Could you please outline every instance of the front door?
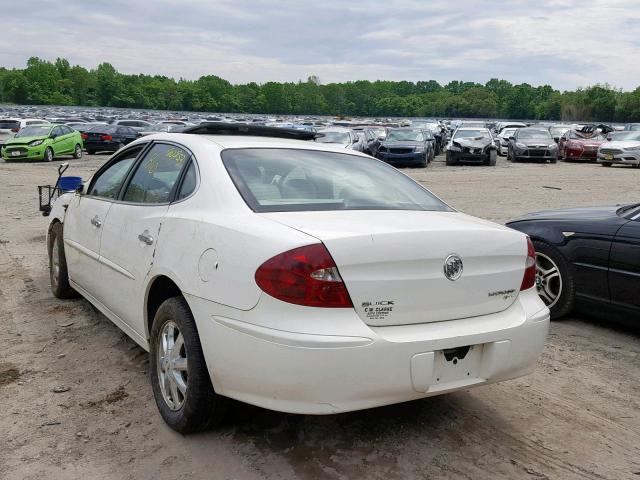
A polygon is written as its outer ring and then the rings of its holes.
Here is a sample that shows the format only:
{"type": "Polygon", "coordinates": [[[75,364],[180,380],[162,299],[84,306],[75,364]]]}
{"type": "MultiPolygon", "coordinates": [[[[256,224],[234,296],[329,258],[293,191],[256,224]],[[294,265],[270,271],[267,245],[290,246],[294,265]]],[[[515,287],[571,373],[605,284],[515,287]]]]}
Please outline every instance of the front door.
{"type": "Polygon", "coordinates": [[[632,220],[619,229],[615,237],[611,249],[609,271],[609,279],[611,300],[614,305],[640,310],[640,217],[636,220],[632,220]]]}
{"type": "Polygon", "coordinates": [[[105,304],[138,334],[144,335],[144,290],[147,283],[146,277],[151,268],[158,237],[161,232],[161,224],[174,194],[174,189],[181,172],[189,157],[189,152],[172,144],[156,143],[147,152],[144,157],[138,164],[119,202],[114,204],[110,210],[104,229],[100,252],[101,260],[101,278],[108,286],[105,304]]]}
{"type": "Polygon", "coordinates": [[[67,265],[70,279],[99,300],[103,299],[104,284],[99,280],[100,262],[99,255],[103,231],[108,212],[117,198],[129,170],[135,159],[135,155],[125,155],[108,164],[96,173],[84,195],[75,195],[68,207],[65,216],[63,232],[67,265]]]}

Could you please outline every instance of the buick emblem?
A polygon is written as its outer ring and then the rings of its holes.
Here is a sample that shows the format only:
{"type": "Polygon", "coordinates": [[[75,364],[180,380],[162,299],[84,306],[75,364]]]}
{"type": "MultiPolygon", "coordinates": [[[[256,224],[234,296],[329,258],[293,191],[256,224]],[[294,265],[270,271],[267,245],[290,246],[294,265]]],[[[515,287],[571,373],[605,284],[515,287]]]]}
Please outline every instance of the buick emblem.
{"type": "Polygon", "coordinates": [[[445,259],[443,266],[443,271],[446,278],[452,281],[459,279],[462,274],[463,270],[463,263],[461,258],[458,255],[452,254],[445,259]]]}

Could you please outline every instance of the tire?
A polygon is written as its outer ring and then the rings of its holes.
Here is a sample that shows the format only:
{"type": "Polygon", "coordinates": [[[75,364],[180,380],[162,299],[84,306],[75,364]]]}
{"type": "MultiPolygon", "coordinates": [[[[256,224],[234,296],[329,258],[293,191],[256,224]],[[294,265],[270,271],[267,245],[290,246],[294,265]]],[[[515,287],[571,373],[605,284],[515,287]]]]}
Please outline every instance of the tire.
{"type": "Polygon", "coordinates": [[[555,158],[550,159],[550,163],[552,164],[556,164],[558,161],[557,157],[555,158]]]}
{"type": "Polygon", "coordinates": [[[75,159],[81,159],[82,157],[82,147],[79,145],[81,144],[76,144],[73,155],[74,160],[75,159]]]}
{"type": "Polygon", "coordinates": [[[229,400],[216,394],[211,383],[209,372],[205,361],[195,321],[186,301],[183,297],[174,297],[163,301],[155,315],[151,332],[150,357],[150,381],[157,406],[164,421],[174,430],[183,434],[205,430],[217,425],[222,421],[228,408],[229,400]],[[180,343],[179,338],[182,337],[182,345],[172,359],[180,361],[186,367],[185,371],[180,368],[172,369],[170,361],[164,364],[159,358],[165,350],[161,345],[164,336],[180,343]],[[165,378],[165,388],[161,387],[161,378],[165,378]],[[184,395],[180,386],[184,389],[184,395]]]}
{"type": "Polygon", "coordinates": [[[96,153],[95,150],[89,149],[87,149],[87,154],[90,155],[94,155],[96,153]]]}
{"type": "Polygon", "coordinates": [[[428,152],[425,152],[423,159],[420,163],[419,166],[421,168],[425,168],[428,166],[429,160],[429,156],[428,152]]]}
{"type": "Polygon", "coordinates": [[[611,167],[612,165],[612,163],[610,162],[603,162],[600,164],[604,167],[611,167]]]}
{"type": "Polygon", "coordinates": [[[70,286],[69,282],[63,238],[63,224],[59,222],[52,224],[49,230],[49,240],[48,247],[50,280],[52,293],[56,298],[65,299],[78,297],[78,293],[70,286]]]}
{"type": "Polygon", "coordinates": [[[446,166],[453,166],[457,165],[457,161],[451,158],[451,156],[447,151],[445,162],[446,166]]]}
{"type": "Polygon", "coordinates": [[[568,314],[573,308],[575,297],[575,283],[572,269],[569,263],[559,250],[545,242],[538,240],[533,240],[533,244],[536,252],[536,287],[541,298],[550,310],[551,319],[556,320],[568,314]],[[551,273],[552,268],[557,269],[558,275],[551,273]],[[546,279],[543,278],[543,272],[549,272],[546,279]],[[557,295],[552,295],[557,292],[557,295]]]}
{"type": "Polygon", "coordinates": [[[43,159],[44,161],[48,162],[52,162],[54,159],[54,153],[51,147],[47,147],[44,152],[43,159]]]}
{"type": "Polygon", "coordinates": [[[489,154],[489,158],[487,161],[487,165],[491,166],[495,166],[497,161],[497,153],[495,150],[491,150],[489,154]]]}

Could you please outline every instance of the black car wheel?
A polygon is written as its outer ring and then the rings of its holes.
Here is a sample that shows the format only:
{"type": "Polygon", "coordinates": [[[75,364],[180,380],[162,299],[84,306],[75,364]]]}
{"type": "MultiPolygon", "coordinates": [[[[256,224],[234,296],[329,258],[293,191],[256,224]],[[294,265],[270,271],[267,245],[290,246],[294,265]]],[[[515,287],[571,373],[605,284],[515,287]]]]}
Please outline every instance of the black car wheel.
{"type": "Polygon", "coordinates": [[[205,361],[195,321],[186,301],[183,297],[175,297],[164,300],[155,315],[150,336],[150,378],[156,403],[162,417],[171,428],[183,434],[208,429],[221,422],[227,410],[228,400],[216,394],[211,383],[209,372],[205,361]]]}
{"type": "Polygon", "coordinates": [[[570,312],[573,307],[575,296],[575,283],[572,271],[570,265],[561,253],[554,247],[542,241],[537,240],[533,240],[533,244],[536,252],[536,288],[540,297],[550,310],[552,320],[561,318],[570,312]]]}
{"type": "Polygon", "coordinates": [[[48,162],[52,162],[54,158],[54,154],[53,150],[49,147],[47,147],[44,152],[44,161],[48,162]]]}
{"type": "Polygon", "coordinates": [[[51,289],[54,296],[61,299],[73,298],[78,296],[77,292],[70,286],[66,261],[63,238],[63,226],[59,221],[50,226],[49,231],[48,247],[49,261],[50,279],[51,289]]]}
{"type": "Polygon", "coordinates": [[[487,165],[491,166],[495,166],[497,161],[497,153],[495,150],[491,150],[489,153],[489,157],[486,162],[487,165]]]}
{"type": "Polygon", "coordinates": [[[453,166],[457,164],[457,160],[453,159],[449,152],[447,152],[445,162],[446,166],[453,166]]]}
{"type": "Polygon", "coordinates": [[[89,149],[87,149],[87,154],[92,155],[94,155],[96,153],[95,150],[89,149]]]}
{"type": "Polygon", "coordinates": [[[600,164],[604,167],[611,167],[612,165],[612,163],[610,162],[603,162],[600,164]]]}
{"type": "Polygon", "coordinates": [[[80,145],[78,144],[76,144],[74,151],[73,158],[76,159],[80,159],[82,156],[82,149],[80,145]]]}

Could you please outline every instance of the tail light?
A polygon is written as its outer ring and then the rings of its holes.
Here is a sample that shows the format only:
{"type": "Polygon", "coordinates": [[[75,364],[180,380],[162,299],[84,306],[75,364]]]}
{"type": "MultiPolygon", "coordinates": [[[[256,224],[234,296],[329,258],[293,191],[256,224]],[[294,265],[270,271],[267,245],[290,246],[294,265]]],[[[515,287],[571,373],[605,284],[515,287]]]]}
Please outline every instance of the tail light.
{"type": "Polygon", "coordinates": [[[525,270],[522,282],[520,289],[521,291],[529,289],[535,286],[536,274],[536,263],[535,250],[531,240],[528,236],[527,238],[527,256],[525,264],[525,270]]]}
{"type": "Polygon", "coordinates": [[[111,135],[102,135],[101,138],[101,140],[106,141],[111,141],[113,139],[111,135]]]}
{"type": "Polygon", "coordinates": [[[281,301],[304,306],[332,308],[349,308],[353,306],[345,285],[331,256],[323,244],[313,244],[288,251],[280,254],[264,262],[257,270],[255,274],[255,280],[257,284],[264,292],[281,301]]]}
{"type": "Polygon", "coordinates": [[[88,134],[86,133],[81,133],[81,138],[84,140],[88,139],[88,134]]]}
{"type": "Polygon", "coordinates": [[[14,128],[10,130],[12,131],[10,132],[17,133],[19,132],[19,128],[14,128]]]}

